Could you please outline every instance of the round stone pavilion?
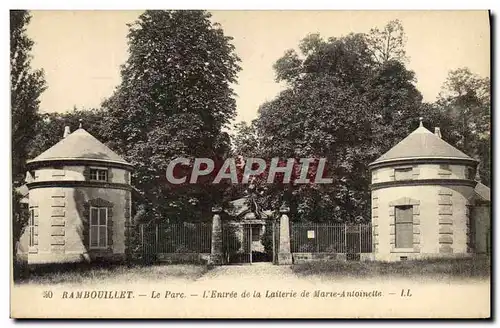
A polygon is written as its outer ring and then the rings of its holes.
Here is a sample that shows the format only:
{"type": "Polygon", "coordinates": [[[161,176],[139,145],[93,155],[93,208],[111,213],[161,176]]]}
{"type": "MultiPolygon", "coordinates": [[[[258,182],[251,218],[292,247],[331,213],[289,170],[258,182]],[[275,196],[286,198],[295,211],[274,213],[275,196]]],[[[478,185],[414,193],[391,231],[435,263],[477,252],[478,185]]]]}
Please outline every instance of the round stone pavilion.
{"type": "Polygon", "coordinates": [[[419,127],[385,154],[369,165],[372,178],[371,188],[374,255],[376,260],[391,261],[432,257],[447,257],[466,256],[475,252],[474,245],[478,243],[476,239],[483,239],[486,237],[474,235],[475,225],[489,225],[489,220],[479,219],[477,224],[471,216],[476,184],[475,177],[478,162],[452,146],[442,139],[439,127],[434,134],[424,127],[421,119],[419,127]]]}
{"type": "Polygon", "coordinates": [[[86,131],[81,127],[71,134],[67,126],[63,139],[34,159],[28,161],[27,186],[29,190],[29,221],[19,243],[18,254],[30,264],[65,263],[97,260],[112,261],[125,259],[127,236],[127,227],[130,221],[131,205],[131,195],[130,174],[132,166],[110,149],[86,131]]]}

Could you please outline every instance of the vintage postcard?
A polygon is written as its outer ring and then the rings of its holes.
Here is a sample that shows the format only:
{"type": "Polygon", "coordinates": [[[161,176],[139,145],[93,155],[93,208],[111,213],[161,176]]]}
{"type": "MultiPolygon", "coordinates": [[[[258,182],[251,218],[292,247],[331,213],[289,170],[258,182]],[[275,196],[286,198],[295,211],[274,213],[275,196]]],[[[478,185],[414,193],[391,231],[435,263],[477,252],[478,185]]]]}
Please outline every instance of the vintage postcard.
{"type": "Polygon", "coordinates": [[[10,10],[10,76],[12,139],[11,318],[464,318],[485,319],[491,317],[491,145],[490,12],[484,11],[221,11],[194,10],[88,11],[10,10]]]}

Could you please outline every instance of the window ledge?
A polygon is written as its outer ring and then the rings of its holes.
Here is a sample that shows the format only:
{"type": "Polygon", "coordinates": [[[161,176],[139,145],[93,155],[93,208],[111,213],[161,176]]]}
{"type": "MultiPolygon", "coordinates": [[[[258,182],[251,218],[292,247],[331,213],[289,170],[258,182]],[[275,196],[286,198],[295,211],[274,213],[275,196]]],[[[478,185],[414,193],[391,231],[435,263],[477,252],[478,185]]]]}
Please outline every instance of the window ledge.
{"type": "Polygon", "coordinates": [[[415,251],[413,247],[411,248],[393,248],[391,249],[391,253],[415,253],[415,251]]]}
{"type": "Polygon", "coordinates": [[[93,253],[112,253],[113,251],[113,249],[109,246],[110,247],[94,248],[90,248],[88,252],[93,253]]]}
{"type": "Polygon", "coordinates": [[[30,246],[28,252],[28,253],[33,254],[39,253],[38,252],[38,248],[35,246],[30,246]]]}

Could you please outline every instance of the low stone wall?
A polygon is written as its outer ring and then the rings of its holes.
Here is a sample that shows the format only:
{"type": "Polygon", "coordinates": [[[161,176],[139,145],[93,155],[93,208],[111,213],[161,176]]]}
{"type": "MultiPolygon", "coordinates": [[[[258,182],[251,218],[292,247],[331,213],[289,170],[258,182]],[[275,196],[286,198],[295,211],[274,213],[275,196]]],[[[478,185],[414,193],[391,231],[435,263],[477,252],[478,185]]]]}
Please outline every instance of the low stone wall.
{"type": "Polygon", "coordinates": [[[389,262],[408,260],[446,259],[467,258],[475,256],[471,253],[391,253],[389,254],[377,254],[375,259],[378,261],[389,262]]]}
{"type": "Polygon", "coordinates": [[[340,253],[292,253],[293,261],[296,264],[313,261],[346,261],[354,255],[359,255],[359,261],[370,261],[375,259],[373,253],[350,254],[340,253]]]}
{"type": "Polygon", "coordinates": [[[375,259],[375,255],[372,253],[361,253],[360,256],[360,260],[363,261],[374,261],[375,259]]]}
{"type": "Polygon", "coordinates": [[[31,254],[17,253],[16,260],[24,265],[34,266],[43,265],[50,265],[52,264],[57,265],[67,263],[69,264],[74,263],[81,263],[102,262],[110,264],[121,263],[126,262],[126,255],[123,253],[101,252],[93,252],[91,251],[86,253],[74,252],[70,252],[58,254],[50,253],[35,253],[31,254]]]}
{"type": "Polygon", "coordinates": [[[210,253],[158,253],[156,259],[159,262],[173,264],[189,263],[192,264],[206,264],[210,257],[210,253]]]}

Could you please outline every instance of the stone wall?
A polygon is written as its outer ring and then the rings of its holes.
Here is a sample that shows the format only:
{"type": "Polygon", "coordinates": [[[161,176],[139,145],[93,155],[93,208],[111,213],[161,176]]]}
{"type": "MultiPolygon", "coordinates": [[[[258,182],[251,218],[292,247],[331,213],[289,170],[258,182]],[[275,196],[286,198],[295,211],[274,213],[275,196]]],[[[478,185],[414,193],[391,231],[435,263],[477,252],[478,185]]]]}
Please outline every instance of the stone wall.
{"type": "Polygon", "coordinates": [[[473,223],[475,224],[474,231],[475,233],[473,242],[474,244],[474,251],[479,254],[490,254],[491,250],[491,216],[490,209],[489,205],[486,204],[474,206],[471,210],[470,214],[473,219],[473,223]]]}
{"type": "MultiPolygon", "coordinates": [[[[67,165],[65,166],[61,166],[57,168],[53,167],[43,167],[36,170],[33,175],[34,181],[38,182],[47,181],[83,181],[87,180],[86,175],[89,168],[99,167],[100,166],[89,165],[85,166],[81,165],[67,165]]],[[[126,170],[118,168],[101,167],[104,169],[108,170],[108,182],[117,183],[130,184],[130,173],[126,170]]]]}
{"type": "Polygon", "coordinates": [[[462,256],[467,253],[467,212],[468,199],[473,191],[472,187],[462,186],[449,186],[417,185],[415,186],[399,186],[374,190],[372,194],[372,221],[374,228],[374,253],[377,260],[389,261],[400,260],[401,258],[414,259],[432,257],[462,256]],[[395,214],[394,207],[401,205],[413,205],[413,249],[396,249],[395,244],[395,214]]]}
{"type": "Polygon", "coordinates": [[[463,179],[472,178],[468,176],[468,169],[473,167],[464,165],[444,164],[411,164],[407,165],[401,165],[377,168],[372,171],[372,183],[378,183],[391,181],[395,181],[395,168],[411,168],[412,172],[412,180],[433,179],[463,179]]]}
{"type": "Polygon", "coordinates": [[[30,190],[30,208],[34,208],[36,215],[36,224],[37,240],[36,247],[29,247],[29,229],[26,229],[21,239],[19,250],[23,258],[27,258],[28,264],[45,263],[55,263],[89,261],[93,259],[108,259],[112,260],[125,259],[125,228],[130,219],[130,191],[121,189],[83,187],[65,188],[56,188],[37,188],[30,190]],[[108,227],[109,235],[107,249],[90,249],[88,243],[88,205],[99,205],[105,204],[110,207],[108,214],[108,227]]]}

